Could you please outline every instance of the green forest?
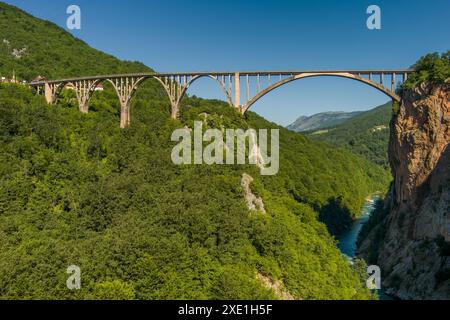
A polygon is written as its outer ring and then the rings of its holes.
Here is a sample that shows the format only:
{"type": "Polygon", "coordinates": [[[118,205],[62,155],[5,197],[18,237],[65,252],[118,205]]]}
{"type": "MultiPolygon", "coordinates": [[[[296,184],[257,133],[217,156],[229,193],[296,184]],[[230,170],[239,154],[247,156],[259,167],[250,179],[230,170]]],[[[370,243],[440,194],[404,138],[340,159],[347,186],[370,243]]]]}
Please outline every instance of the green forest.
{"type": "Polygon", "coordinates": [[[27,13],[13,6],[0,2],[0,76],[11,77],[14,71],[19,79],[30,81],[39,75],[51,79],[55,79],[63,77],[79,76],[80,74],[91,75],[112,73],[117,74],[129,72],[147,72],[152,70],[140,62],[119,61],[112,56],[92,48],[87,44],[51,22],[34,18],[27,13]]]}
{"type": "MultiPolygon", "coordinates": [[[[337,233],[341,226],[326,225],[330,213],[355,218],[368,195],[387,188],[390,178],[385,169],[355,154],[286,130],[249,111],[244,118],[223,102],[190,97],[184,98],[179,121],[170,119],[170,103],[157,83],[150,81],[138,91],[132,105],[132,125],[123,131],[119,127],[119,104],[113,89],[105,84],[105,91],[93,94],[89,115],[78,112],[73,92],[65,91],[55,106],[49,106],[27,86],[4,84],[0,86],[0,254],[0,299],[280,299],[257,275],[281,282],[282,289],[296,299],[370,299],[375,297],[365,287],[364,263],[350,264],[341,254],[331,233],[337,233]],[[205,120],[205,128],[280,128],[280,173],[275,176],[261,176],[256,166],[193,165],[174,166],[169,156],[174,145],[170,137],[175,128],[191,127],[194,120],[205,120]],[[266,213],[248,211],[240,179],[245,172],[254,178],[251,189],[264,202],[266,213]],[[69,291],[66,286],[67,268],[70,264],[81,267],[82,290],[69,291]]],[[[0,3],[0,39],[7,40],[0,43],[0,75],[10,75],[14,70],[21,79],[31,80],[39,74],[50,78],[151,70],[140,63],[124,62],[91,48],[52,23],[36,19],[14,7],[0,3]],[[27,48],[19,59],[13,55],[15,49],[27,48]]]]}
{"type": "Polygon", "coordinates": [[[180,121],[170,120],[167,103],[137,98],[133,105],[133,123],[129,129],[119,130],[117,113],[101,108],[109,93],[97,93],[92,102],[93,110],[86,116],[64,101],[53,107],[47,106],[42,98],[23,87],[7,85],[0,89],[1,128],[0,235],[0,298],[134,299],[274,299],[274,294],[257,281],[256,272],[282,281],[289,293],[296,298],[309,299],[370,298],[358,275],[341,255],[326,228],[318,219],[319,212],[333,201],[356,215],[366,195],[385,186],[388,178],[383,170],[357,157],[309,140],[303,136],[281,129],[281,168],[278,176],[262,177],[255,166],[174,166],[170,160],[171,147],[170,136],[173,129],[188,125],[202,113],[209,113],[208,125],[214,126],[266,128],[274,126],[253,113],[244,119],[224,104],[188,98],[180,121]],[[239,180],[244,172],[255,178],[251,189],[264,200],[267,214],[248,212],[239,180]],[[83,284],[81,291],[71,292],[65,287],[66,267],[73,264],[81,267],[83,284]]]}

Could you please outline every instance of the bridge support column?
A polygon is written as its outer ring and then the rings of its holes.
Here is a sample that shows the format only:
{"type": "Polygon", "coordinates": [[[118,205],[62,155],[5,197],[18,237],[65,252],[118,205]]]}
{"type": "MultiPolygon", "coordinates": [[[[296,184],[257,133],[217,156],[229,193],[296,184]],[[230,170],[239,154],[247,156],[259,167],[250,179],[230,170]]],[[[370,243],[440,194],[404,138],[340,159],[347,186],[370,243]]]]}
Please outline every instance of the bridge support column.
{"type": "Polygon", "coordinates": [[[52,84],[46,83],[45,82],[44,89],[44,93],[47,104],[51,105],[55,103],[56,99],[56,86],[52,84]]]}
{"type": "Polygon", "coordinates": [[[83,113],[87,114],[89,111],[89,103],[87,102],[83,103],[79,103],[79,110],[82,114],[83,113]]]}
{"type": "Polygon", "coordinates": [[[392,84],[391,91],[394,92],[396,91],[396,73],[392,73],[392,84]]]}
{"type": "Polygon", "coordinates": [[[181,83],[182,80],[180,76],[176,77],[177,76],[165,76],[161,77],[153,77],[161,83],[165,90],[167,94],[170,101],[171,109],[171,119],[177,119],[179,114],[181,101],[186,91],[189,87],[193,80],[194,76],[184,76],[184,84],[181,83]]]}
{"type": "Polygon", "coordinates": [[[121,100],[121,104],[120,123],[120,128],[125,129],[123,128],[127,128],[130,125],[131,121],[130,102],[122,102],[121,100]]]}
{"type": "Polygon", "coordinates": [[[79,107],[79,111],[83,113],[88,113],[89,109],[89,102],[92,94],[95,89],[96,85],[96,82],[92,80],[88,81],[82,80],[84,81],[78,81],[74,83],[74,85],[77,97],[79,107]]]}
{"type": "Polygon", "coordinates": [[[131,100],[138,86],[146,77],[139,77],[133,76],[131,77],[121,77],[113,79],[107,79],[114,87],[118,96],[120,103],[121,108],[120,113],[120,128],[125,128],[129,126],[131,122],[131,100]]]}
{"type": "Polygon", "coordinates": [[[175,104],[172,104],[171,107],[171,118],[174,119],[174,120],[178,118],[179,112],[179,106],[175,104]]]}
{"type": "Polygon", "coordinates": [[[240,109],[240,75],[239,73],[235,73],[235,92],[234,107],[238,109],[240,109]]]}

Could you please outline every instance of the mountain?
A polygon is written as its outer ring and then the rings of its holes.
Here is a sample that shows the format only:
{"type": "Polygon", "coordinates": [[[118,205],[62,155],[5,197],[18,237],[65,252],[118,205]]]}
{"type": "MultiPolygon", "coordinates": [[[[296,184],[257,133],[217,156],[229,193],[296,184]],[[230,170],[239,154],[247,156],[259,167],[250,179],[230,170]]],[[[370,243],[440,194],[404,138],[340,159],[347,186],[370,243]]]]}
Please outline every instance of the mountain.
{"type": "MultiPolygon", "coordinates": [[[[363,262],[349,264],[336,247],[336,241],[319,218],[330,213],[356,218],[367,195],[386,187],[390,179],[385,170],[358,156],[279,127],[250,111],[244,118],[224,102],[185,97],[179,120],[171,120],[169,111],[170,103],[157,83],[151,81],[139,90],[132,104],[133,122],[126,130],[119,129],[118,100],[112,88],[94,94],[89,114],[81,114],[74,104],[73,93],[66,91],[56,105],[48,106],[44,99],[24,85],[0,84],[0,244],[0,299],[323,299],[369,299],[374,297],[365,286],[363,262]],[[280,173],[274,176],[261,176],[258,167],[250,165],[173,165],[171,155],[174,145],[170,138],[175,129],[192,128],[195,120],[203,121],[205,128],[280,129],[280,173]],[[81,271],[81,290],[67,290],[67,267],[77,265],[81,271]]],[[[19,76],[29,79],[39,74],[51,77],[79,76],[100,73],[129,72],[148,68],[138,63],[123,62],[91,48],[53,24],[35,18],[12,6],[0,3],[0,39],[7,39],[2,48],[0,71],[8,73],[15,69],[19,76]],[[11,57],[14,48],[23,53],[22,57],[11,57]]]]}
{"type": "Polygon", "coordinates": [[[324,113],[320,113],[309,117],[303,116],[299,117],[296,121],[287,127],[287,129],[297,132],[302,132],[320,129],[330,127],[336,126],[360,114],[362,112],[326,112],[324,113]]]}
{"type": "Polygon", "coordinates": [[[379,165],[383,165],[386,169],[389,167],[388,160],[389,124],[392,117],[392,103],[390,102],[368,111],[359,114],[339,125],[324,130],[320,130],[309,132],[308,136],[312,139],[326,142],[334,146],[344,148],[353,152],[379,165]]]}

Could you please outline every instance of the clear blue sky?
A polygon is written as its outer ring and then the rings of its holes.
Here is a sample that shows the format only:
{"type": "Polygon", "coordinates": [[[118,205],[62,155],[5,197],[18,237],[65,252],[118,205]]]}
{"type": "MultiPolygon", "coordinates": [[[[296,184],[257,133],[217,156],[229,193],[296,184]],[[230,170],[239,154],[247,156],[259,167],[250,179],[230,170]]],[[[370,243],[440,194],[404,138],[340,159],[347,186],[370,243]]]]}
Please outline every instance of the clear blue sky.
{"type": "MultiPolygon", "coordinates": [[[[450,0],[349,1],[255,0],[129,0],[125,1],[85,0],[5,0],[38,17],[52,21],[65,28],[67,16],[66,9],[70,4],[80,5],[82,12],[82,29],[72,33],[94,47],[123,59],[141,61],[158,71],[174,71],[308,69],[407,68],[422,55],[429,52],[443,52],[450,49],[450,0]],[[368,30],[366,26],[366,8],[372,4],[380,5],[382,12],[382,30],[368,30]]],[[[266,96],[251,109],[275,122],[285,125],[290,123],[300,116],[326,111],[345,111],[364,110],[384,103],[390,99],[373,89],[348,79],[314,78],[294,82],[277,90],[266,96]]],[[[208,98],[223,98],[222,93],[209,78],[200,81],[190,89],[189,93],[208,98]]]]}

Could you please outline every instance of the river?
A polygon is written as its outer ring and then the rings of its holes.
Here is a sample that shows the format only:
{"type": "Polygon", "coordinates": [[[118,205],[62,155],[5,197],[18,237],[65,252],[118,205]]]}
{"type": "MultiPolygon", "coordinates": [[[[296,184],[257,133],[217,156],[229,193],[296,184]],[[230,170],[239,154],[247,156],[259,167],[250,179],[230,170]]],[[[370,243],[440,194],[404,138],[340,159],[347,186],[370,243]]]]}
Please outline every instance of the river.
{"type": "MultiPolygon", "coordinates": [[[[375,205],[380,196],[373,196],[368,199],[363,208],[359,219],[355,220],[353,224],[350,229],[342,234],[338,239],[338,247],[345,256],[350,261],[356,258],[357,246],[357,242],[358,236],[362,229],[365,223],[367,223],[371,215],[375,209],[375,205]]],[[[385,294],[383,290],[379,290],[378,292],[380,300],[393,300],[393,298],[385,294]]]]}
{"type": "Polygon", "coordinates": [[[373,196],[367,200],[363,208],[359,219],[355,220],[352,225],[350,229],[343,233],[338,239],[338,247],[343,254],[350,260],[356,257],[357,246],[357,242],[358,236],[365,223],[367,223],[371,215],[375,208],[375,204],[379,197],[380,196],[373,196]]]}

